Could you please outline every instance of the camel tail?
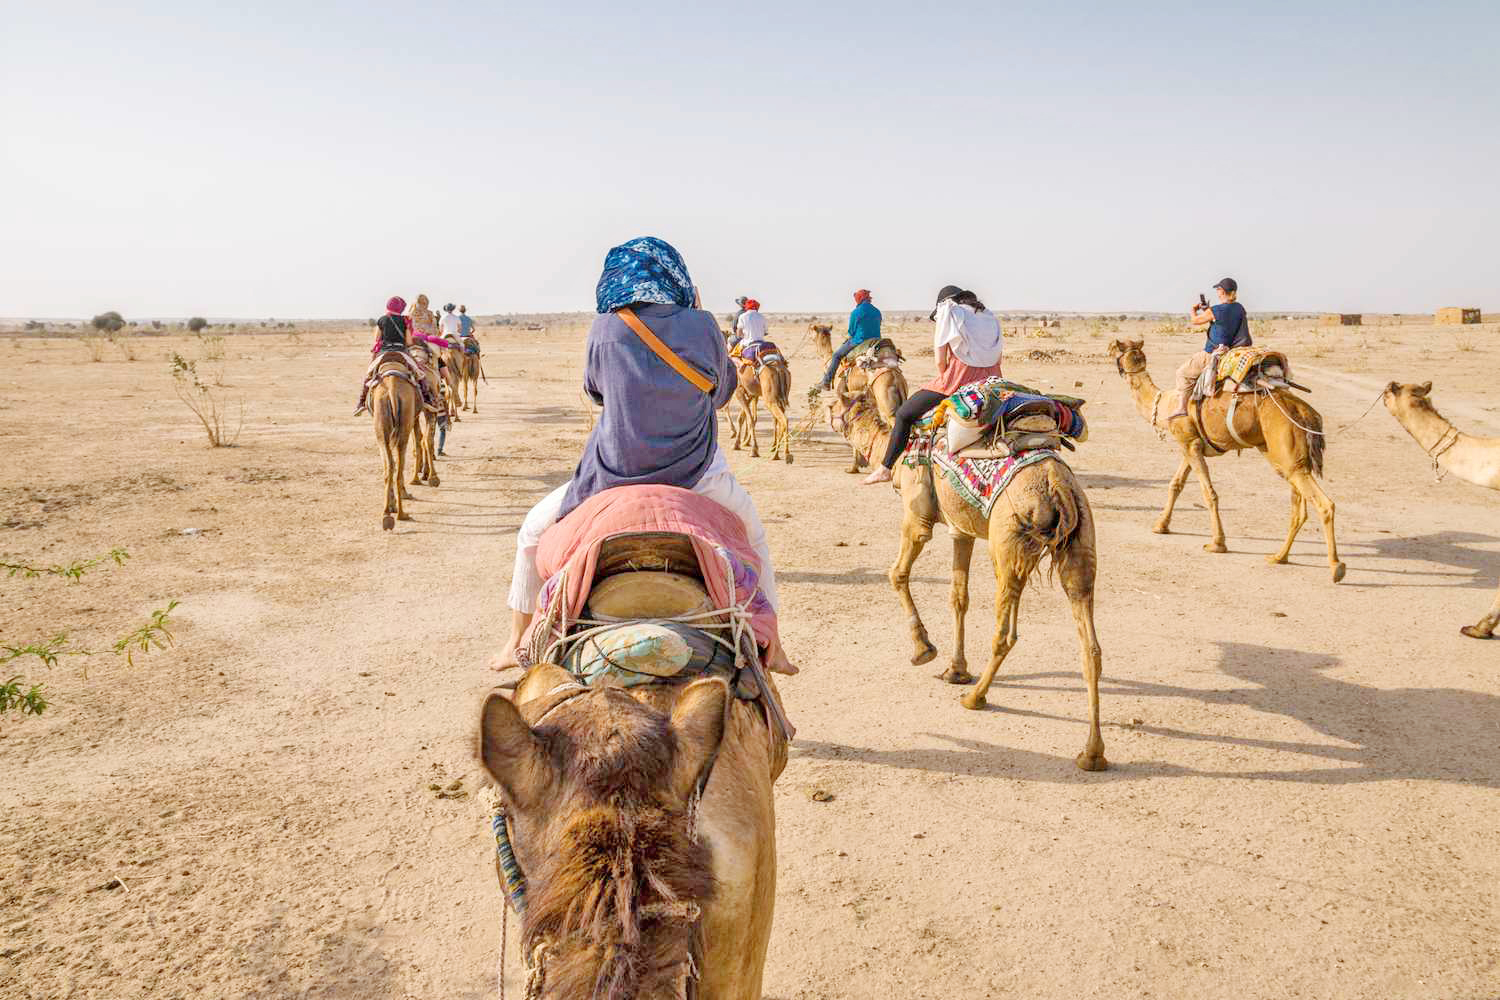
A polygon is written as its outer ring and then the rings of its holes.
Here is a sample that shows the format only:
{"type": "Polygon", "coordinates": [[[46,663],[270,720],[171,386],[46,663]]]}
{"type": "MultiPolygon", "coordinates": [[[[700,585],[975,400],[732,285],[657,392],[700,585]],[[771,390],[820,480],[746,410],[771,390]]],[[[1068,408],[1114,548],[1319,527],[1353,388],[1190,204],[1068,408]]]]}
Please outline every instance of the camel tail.
{"type": "Polygon", "coordinates": [[[1049,558],[1048,579],[1054,575],[1059,556],[1072,542],[1082,522],[1075,492],[1075,483],[1061,470],[1065,467],[1058,461],[1049,461],[1045,463],[1047,473],[1046,492],[1057,514],[1051,529],[1038,529],[1039,536],[1038,540],[1049,558]]]}
{"type": "Polygon", "coordinates": [[[784,412],[789,408],[791,383],[789,368],[783,365],[777,367],[775,372],[776,378],[775,389],[778,407],[784,412]]]}
{"type": "Polygon", "coordinates": [[[1296,431],[1307,439],[1308,460],[1311,473],[1320,478],[1323,474],[1326,443],[1326,436],[1323,432],[1323,421],[1320,413],[1303,399],[1289,392],[1278,391],[1276,396],[1286,411],[1299,427],[1296,431]]]}

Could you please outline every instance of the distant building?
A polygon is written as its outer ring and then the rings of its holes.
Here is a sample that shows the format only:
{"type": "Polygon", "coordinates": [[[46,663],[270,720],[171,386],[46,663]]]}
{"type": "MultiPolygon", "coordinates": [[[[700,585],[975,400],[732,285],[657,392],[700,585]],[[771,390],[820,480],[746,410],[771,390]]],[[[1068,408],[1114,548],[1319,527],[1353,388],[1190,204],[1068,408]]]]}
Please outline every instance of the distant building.
{"type": "Polygon", "coordinates": [[[1327,313],[1320,316],[1319,325],[1326,326],[1353,326],[1362,325],[1362,314],[1327,313]]]}
{"type": "Polygon", "coordinates": [[[1482,322],[1481,312],[1479,308],[1447,307],[1438,309],[1434,318],[1437,325],[1457,325],[1478,324],[1482,322]]]}

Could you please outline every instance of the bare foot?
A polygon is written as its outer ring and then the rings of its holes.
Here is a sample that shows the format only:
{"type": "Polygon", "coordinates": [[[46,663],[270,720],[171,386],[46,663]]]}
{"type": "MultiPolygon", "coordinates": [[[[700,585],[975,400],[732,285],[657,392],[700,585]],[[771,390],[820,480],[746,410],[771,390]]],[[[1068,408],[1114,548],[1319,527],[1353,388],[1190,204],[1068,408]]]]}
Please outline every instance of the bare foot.
{"type": "Polygon", "coordinates": [[[891,470],[885,468],[881,466],[875,469],[871,474],[862,481],[862,485],[872,485],[891,482],[893,477],[891,470]]]}
{"type": "Polygon", "coordinates": [[[505,648],[490,658],[489,668],[497,672],[503,672],[520,666],[517,657],[517,646],[509,643],[505,648]]]}

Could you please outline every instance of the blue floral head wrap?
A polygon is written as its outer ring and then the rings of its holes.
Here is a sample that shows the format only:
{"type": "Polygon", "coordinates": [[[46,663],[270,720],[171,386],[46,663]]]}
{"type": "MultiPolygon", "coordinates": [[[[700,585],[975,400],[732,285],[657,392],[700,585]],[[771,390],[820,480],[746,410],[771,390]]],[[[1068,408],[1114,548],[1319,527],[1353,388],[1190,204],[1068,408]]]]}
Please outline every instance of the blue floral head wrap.
{"type": "Polygon", "coordinates": [[[606,255],[603,270],[596,289],[596,304],[598,313],[607,313],[632,303],[652,303],[692,307],[694,298],[693,284],[682,257],[671,245],[656,237],[640,237],[612,248],[606,255]]]}

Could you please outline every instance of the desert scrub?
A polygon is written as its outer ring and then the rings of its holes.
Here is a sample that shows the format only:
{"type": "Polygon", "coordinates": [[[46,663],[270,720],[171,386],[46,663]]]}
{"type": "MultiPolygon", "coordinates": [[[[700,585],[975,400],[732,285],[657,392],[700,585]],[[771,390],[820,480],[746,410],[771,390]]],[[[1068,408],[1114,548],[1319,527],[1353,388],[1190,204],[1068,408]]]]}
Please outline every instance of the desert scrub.
{"type": "MultiPolygon", "coordinates": [[[[35,660],[49,670],[66,657],[88,658],[105,652],[74,644],[66,631],[60,631],[45,639],[19,644],[0,638],[0,670],[11,664],[35,660]]],[[[170,617],[179,604],[173,599],[165,606],[154,611],[144,624],[116,639],[108,649],[116,656],[125,656],[128,665],[133,666],[133,655],[172,645],[170,617]]],[[[77,583],[94,568],[108,564],[122,566],[129,557],[125,549],[115,548],[105,555],[66,564],[42,566],[20,562],[0,561],[0,568],[8,579],[28,580],[43,577],[54,577],[77,583]]],[[[49,705],[43,683],[23,673],[17,673],[0,680],[0,718],[10,715],[40,715],[49,705]]]]}
{"type": "Polygon", "coordinates": [[[1461,330],[1454,333],[1454,344],[1457,351],[1466,353],[1476,351],[1478,347],[1478,339],[1471,333],[1461,330]]]}
{"type": "Polygon", "coordinates": [[[204,336],[200,335],[200,348],[202,359],[208,361],[222,361],[225,356],[225,340],[223,336],[216,335],[204,336]]]}
{"type": "Polygon", "coordinates": [[[109,342],[119,349],[124,359],[129,362],[133,362],[137,360],[137,355],[134,344],[130,338],[118,339],[114,337],[109,337],[109,342]]]}
{"type": "Polygon", "coordinates": [[[104,337],[92,336],[85,336],[80,339],[90,361],[96,363],[102,361],[108,343],[104,337]]]}
{"type": "Polygon", "coordinates": [[[195,362],[188,361],[175,352],[171,356],[171,371],[177,395],[199,420],[205,431],[211,447],[232,447],[242,430],[244,409],[243,401],[239,402],[232,429],[227,401],[212,387],[203,383],[197,374],[195,362]]]}

